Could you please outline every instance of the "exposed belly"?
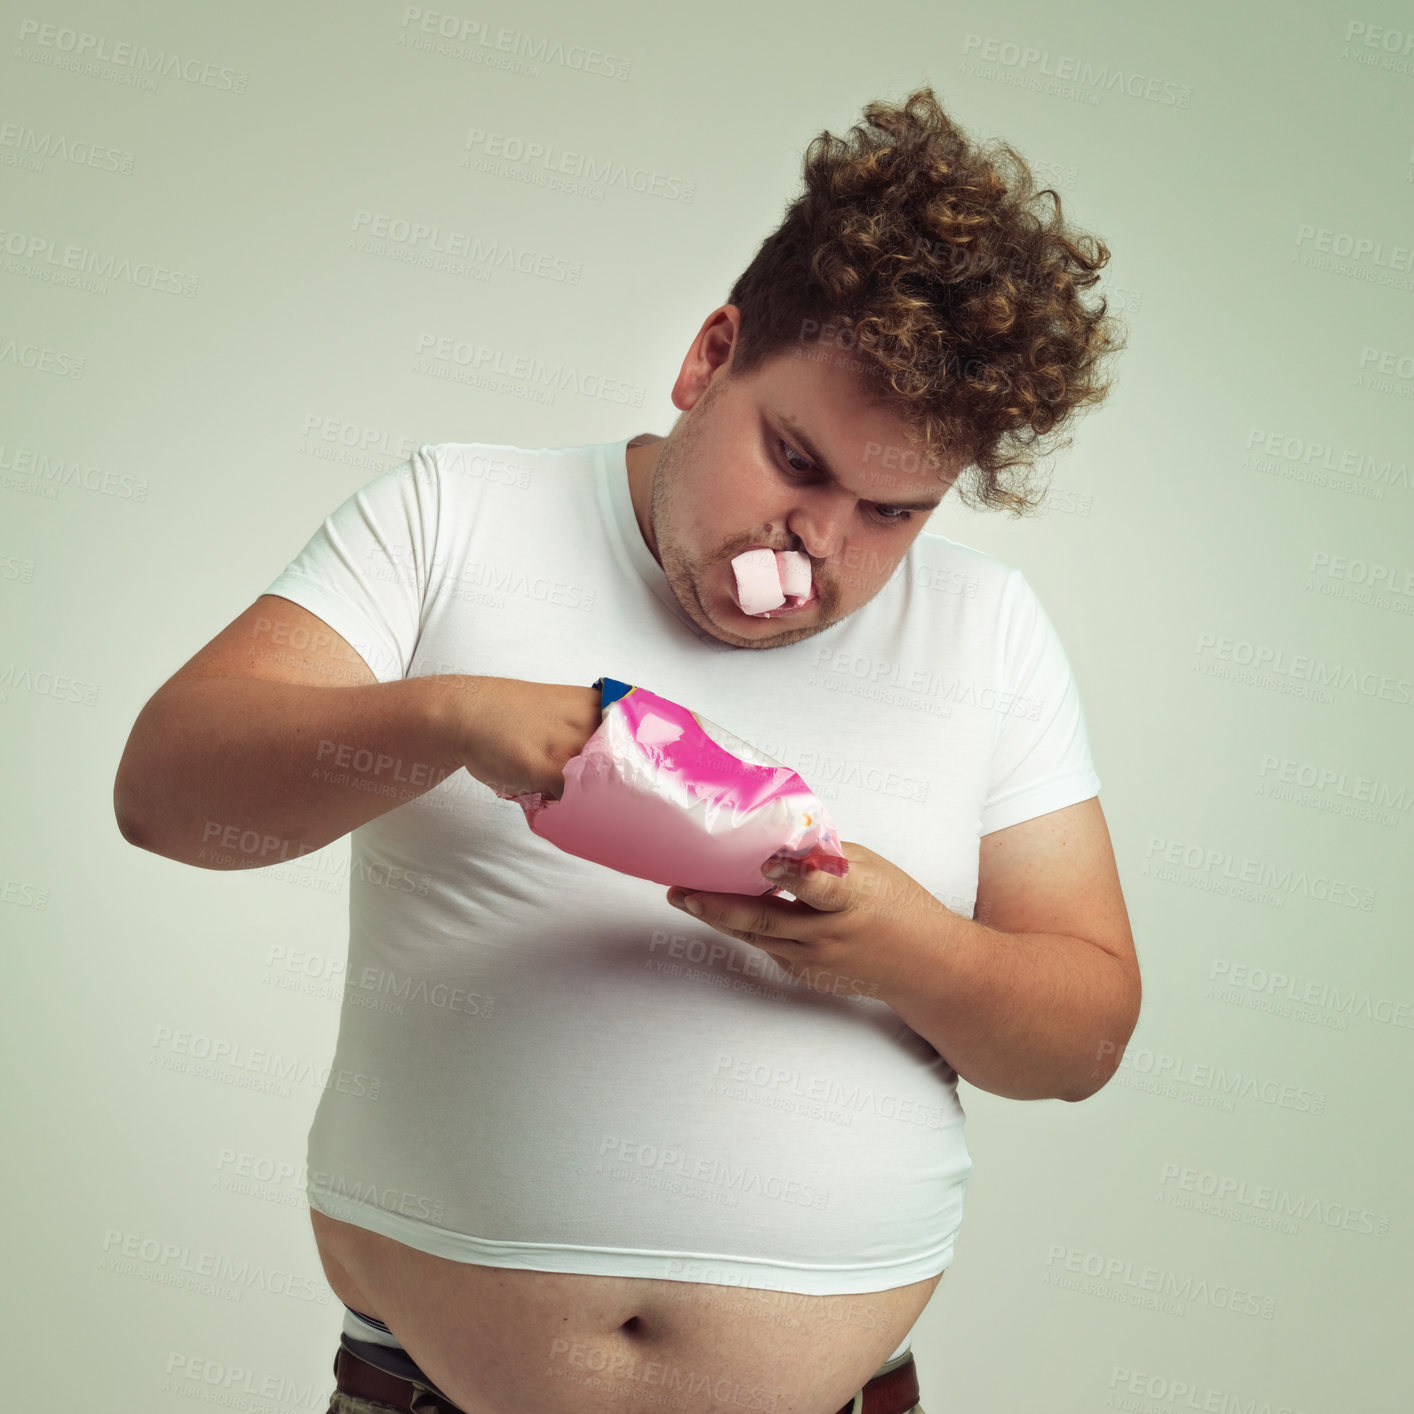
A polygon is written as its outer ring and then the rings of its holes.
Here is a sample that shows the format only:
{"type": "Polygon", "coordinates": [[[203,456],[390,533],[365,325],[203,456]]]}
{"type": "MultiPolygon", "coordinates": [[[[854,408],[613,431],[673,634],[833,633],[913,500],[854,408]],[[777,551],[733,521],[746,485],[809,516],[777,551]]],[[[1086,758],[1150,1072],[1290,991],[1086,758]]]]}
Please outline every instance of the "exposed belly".
{"type": "Polygon", "coordinates": [[[813,1296],[703,1283],[542,1272],[481,1266],[437,1257],[311,1209],[310,1216],[326,1277],[337,1296],[349,1306],[384,1322],[433,1381],[469,1414],[623,1414],[633,1409],[699,1414],[720,1410],[770,1410],[777,1414],[833,1414],[876,1372],[912,1327],[942,1275],[890,1290],[856,1295],[813,1296]]]}

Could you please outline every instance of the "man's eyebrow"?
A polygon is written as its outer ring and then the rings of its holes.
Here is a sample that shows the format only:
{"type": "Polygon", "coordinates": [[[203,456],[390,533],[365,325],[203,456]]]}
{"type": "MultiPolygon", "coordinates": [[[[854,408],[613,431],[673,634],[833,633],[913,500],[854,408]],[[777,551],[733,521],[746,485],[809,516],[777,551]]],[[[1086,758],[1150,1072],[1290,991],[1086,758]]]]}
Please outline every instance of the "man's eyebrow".
{"type": "MultiPolygon", "coordinates": [[[[779,412],[775,416],[780,425],[824,474],[838,485],[838,479],[800,426],[787,413],[779,412]]],[[[921,501],[901,502],[875,501],[872,503],[893,510],[904,510],[926,512],[934,511],[940,505],[944,492],[935,499],[921,501]]]]}

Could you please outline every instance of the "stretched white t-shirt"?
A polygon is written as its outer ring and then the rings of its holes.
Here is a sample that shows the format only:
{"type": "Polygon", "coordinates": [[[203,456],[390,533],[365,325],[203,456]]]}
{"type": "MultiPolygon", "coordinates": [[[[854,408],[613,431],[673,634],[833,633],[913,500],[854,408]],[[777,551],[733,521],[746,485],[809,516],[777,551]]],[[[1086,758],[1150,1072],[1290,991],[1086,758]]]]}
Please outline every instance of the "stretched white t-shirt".
{"type": "MultiPolygon", "coordinates": [[[[320,1211],[446,1258],[500,1267],[747,1285],[810,1294],[861,1293],[906,1285],[942,1272],[952,1259],[971,1167],[953,1069],[894,1010],[855,981],[797,981],[761,950],[723,935],[668,905],[663,887],[563,853],[530,831],[521,808],[462,771],[352,832],[348,975],[332,1074],[366,1076],[365,1084],[326,1087],[308,1135],[308,1201],[320,1211]]],[[[976,549],[924,532],[876,598],[830,629],[784,648],[739,650],[704,633],[681,608],[640,533],[630,497],[623,441],[534,450],[487,444],[426,445],[339,505],[267,591],[303,605],[350,641],[380,680],[458,672],[587,687],[606,675],[685,704],[796,771],[828,807],[841,836],[882,854],[959,914],[973,916],[980,836],[1098,794],[1079,696],[1057,634],[1021,572],[976,549]]],[[[362,761],[345,752],[343,766],[372,788],[419,779],[416,761],[362,761]]]]}

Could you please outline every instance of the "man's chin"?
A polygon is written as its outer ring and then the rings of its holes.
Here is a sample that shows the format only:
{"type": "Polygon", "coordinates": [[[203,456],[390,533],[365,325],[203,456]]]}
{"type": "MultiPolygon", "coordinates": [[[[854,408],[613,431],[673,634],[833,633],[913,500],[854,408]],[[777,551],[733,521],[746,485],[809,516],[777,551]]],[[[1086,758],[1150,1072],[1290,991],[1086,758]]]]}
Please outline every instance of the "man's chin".
{"type": "Polygon", "coordinates": [[[729,596],[722,599],[719,609],[708,608],[695,575],[688,583],[686,596],[669,580],[681,606],[697,625],[713,637],[732,646],[749,649],[782,647],[811,636],[833,625],[822,614],[820,601],[816,599],[802,612],[776,617],[766,617],[746,614],[729,596]],[[750,632],[750,625],[769,626],[769,632],[750,632]]]}
{"type": "Polygon", "coordinates": [[[692,616],[715,637],[734,646],[750,649],[761,649],[787,646],[812,636],[831,626],[831,622],[824,620],[816,603],[809,613],[777,619],[746,615],[734,605],[729,605],[725,615],[719,616],[703,610],[692,616]],[[735,625],[742,620],[765,626],[768,631],[747,634],[735,625]]]}

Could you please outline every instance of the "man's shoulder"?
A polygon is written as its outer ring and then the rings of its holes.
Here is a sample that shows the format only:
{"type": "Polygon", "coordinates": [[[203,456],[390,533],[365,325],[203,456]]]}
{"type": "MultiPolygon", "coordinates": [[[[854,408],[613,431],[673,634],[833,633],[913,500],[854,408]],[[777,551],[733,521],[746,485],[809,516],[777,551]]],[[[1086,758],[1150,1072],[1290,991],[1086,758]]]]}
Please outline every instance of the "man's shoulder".
{"type": "Polygon", "coordinates": [[[985,588],[988,593],[999,592],[1017,580],[1025,580],[1019,569],[991,553],[936,531],[925,530],[918,535],[910,548],[909,557],[913,562],[913,577],[921,584],[930,576],[946,575],[955,579],[960,576],[969,587],[968,597],[985,588]]]}
{"type": "Polygon", "coordinates": [[[497,487],[531,491],[534,487],[549,491],[565,482],[578,483],[592,479],[599,464],[601,445],[524,447],[519,445],[461,441],[444,441],[420,445],[412,473],[434,479],[442,494],[452,496],[456,505],[468,494],[479,504],[483,491],[497,487]]]}
{"type": "Polygon", "coordinates": [[[532,465],[554,460],[569,462],[579,458],[592,461],[598,444],[586,444],[578,446],[550,446],[530,447],[508,444],[462,441],[446,441],[426,445],[423,450],[432,454],[443,469],[465,470],[476,464],[495,462],[507,465],[532,465]]]}

